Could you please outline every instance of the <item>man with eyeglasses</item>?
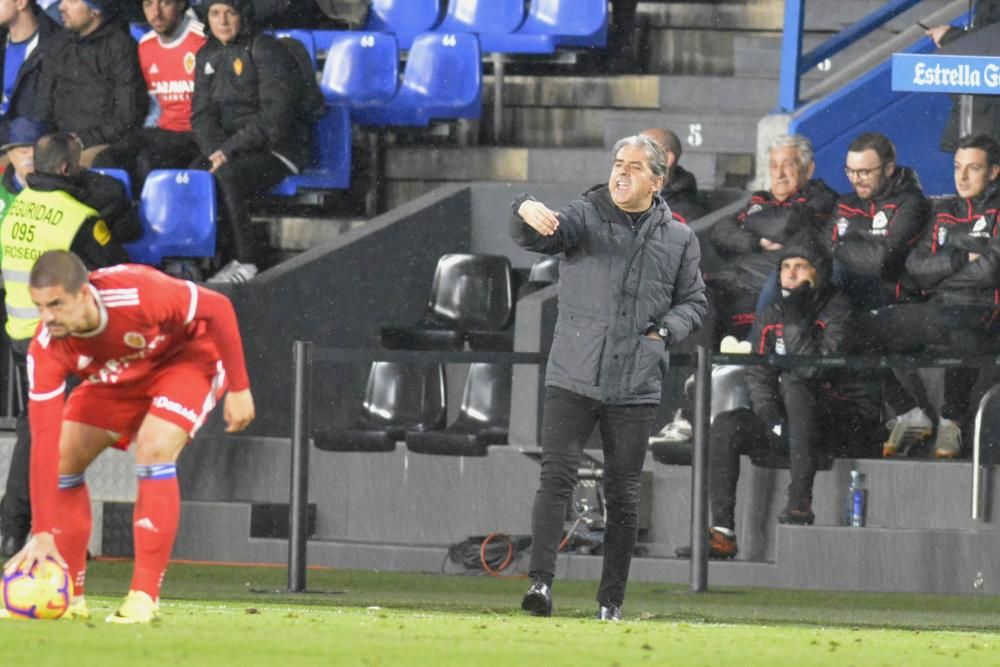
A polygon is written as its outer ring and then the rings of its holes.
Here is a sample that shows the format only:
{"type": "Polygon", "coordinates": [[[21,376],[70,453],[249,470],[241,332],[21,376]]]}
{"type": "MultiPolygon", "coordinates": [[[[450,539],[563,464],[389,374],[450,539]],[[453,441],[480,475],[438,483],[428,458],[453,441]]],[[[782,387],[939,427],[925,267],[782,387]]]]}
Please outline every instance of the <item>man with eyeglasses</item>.
{"type": "MultiPolygon", "coordinates": [[[[871,322],[870,335],[889,353],[906,354],[925,351],[965,354],[995,352],[997,348],[997,304],[1000,300],[1000,183],[1000,145],[989,136],[979,135],[960,139],[954,158],[954,171],[957,196],[935,202],[931,223],[926,229],[917,246],[906,259],[906,279],[926,296],[926,302],[901,305],[879,310],[871,322]]],[[[978,368],[947,368],[944,377],[944,398],[938,414],[930,414],[936,426],[932,452],[939,458],[956,458],[962,453],[961,425],[979,372],[978,368]]],[[[916,383],[909,387],[915,393],[927,393],[917,376],[916,383]]]]}
{"type": "MultiPolygon", "coordinates": [[[[869,132],[860,135],[849,145],[844,170],[854,190],[840,197],[837,212],[829,234],[835,261],[836,280],[857,311],[867,311],[903,301],[908,297],[902,281],[906,259],[930,220],[931,203],[924,195],[915,170],[897,164],[895,147],[887,137],[878,133],[869,132]]],[[[920,391],[914,399],[915,372],[902,369],[884,375],[884,397],[896,416],[888,425],[889,435],[883,447],[884,456],[891,456],[910,445],[931,435],[933,424],[928,414],[933,409],[920,391]]]]}

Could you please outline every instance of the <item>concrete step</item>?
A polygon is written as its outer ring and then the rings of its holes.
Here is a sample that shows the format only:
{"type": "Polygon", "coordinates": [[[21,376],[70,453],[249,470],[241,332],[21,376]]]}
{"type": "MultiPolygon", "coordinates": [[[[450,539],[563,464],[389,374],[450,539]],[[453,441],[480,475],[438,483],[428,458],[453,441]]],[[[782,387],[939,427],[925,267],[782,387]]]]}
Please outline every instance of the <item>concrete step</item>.
{"type": "Polygon", "coordinates": [[[763,114],[757,112],[711,113],[692,111],[659,111],[655,112],[610,112],[605,117],[603,142],[606,147],[612,146],[617,139],[649,127],[663,127],[672,129],[684,143],[685,155],[696,152],[753,154],[756,148],[756,135],[758,121],[763,114]]]}

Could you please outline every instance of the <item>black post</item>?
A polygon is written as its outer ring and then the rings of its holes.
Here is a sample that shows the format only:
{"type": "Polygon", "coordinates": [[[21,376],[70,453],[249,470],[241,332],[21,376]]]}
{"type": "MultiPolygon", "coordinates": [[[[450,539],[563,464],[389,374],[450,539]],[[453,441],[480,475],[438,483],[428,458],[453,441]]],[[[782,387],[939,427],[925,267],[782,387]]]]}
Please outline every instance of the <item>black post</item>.
{"type": "Polygon", "coordinates": [[[698,593],[707,591],[708,575],[708,542],[707,538],[708,520],[708,441],[710,418],[711,392],[711,366],[708,349],[701,344],[696,350],[697,364],[695,377],[694,436],[692,464],[691,508],[691,555],[690,586],[692,592],[698,593]]]}
{"type": "Polygon", "coordinates": [[[308,479],[310,429],[310,387],[312,342],[294,341],[293,346],[293,399],[290,484],[288,586],[289,592],[306,592],[308,479]]]}

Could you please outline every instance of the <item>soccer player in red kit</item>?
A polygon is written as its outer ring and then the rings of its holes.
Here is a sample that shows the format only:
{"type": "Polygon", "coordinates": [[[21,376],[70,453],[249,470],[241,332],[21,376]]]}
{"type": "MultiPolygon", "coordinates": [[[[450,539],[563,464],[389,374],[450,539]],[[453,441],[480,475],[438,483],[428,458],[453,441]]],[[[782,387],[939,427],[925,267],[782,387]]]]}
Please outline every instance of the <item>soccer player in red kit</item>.
{"type": "Polygon", "coordinates": [[[106,619],[115,623],[146,623],[158,619],[158,596],[179,524],[180,502],[175,460],[224,392],[224,419],[229,433],[245,429],[255,416],[236,315],[229,300],[223,295],[141,265],[120,265],[88,273],[77,256],[67,251],[49,251],[41,256],[30,273],[30,292],[42,320],[28,352],[32,445],[31,466],[32,536],[25,548],[8,562],[5,569],[28,568],[50,556],[67,565],[77,589],[70,614],[89,618],[83,595],[87,547],[92,525],[89,496],[83,474],[90,463],[108,447],[125,449],[135,442],[138,491],[133,520],[135,563],[130,590],[119,610],[106,619]],[[75,374],[83,380],[64,401],[67,377],[75,374]]]}

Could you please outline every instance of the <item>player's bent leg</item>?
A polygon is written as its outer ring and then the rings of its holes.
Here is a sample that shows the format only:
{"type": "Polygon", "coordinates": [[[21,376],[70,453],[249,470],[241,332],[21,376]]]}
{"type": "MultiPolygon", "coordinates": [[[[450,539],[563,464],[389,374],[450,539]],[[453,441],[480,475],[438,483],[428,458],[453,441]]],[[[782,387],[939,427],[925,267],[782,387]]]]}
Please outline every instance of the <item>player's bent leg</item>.
{"type": "Polygon", "coordinates": [[[113,623],[146,623],[157,620],[159,592],[178,528],[180,512],[180,497],[175,462],[188,440],[188,432],[172,422],[152,414],[146,414],[136,438],[136,469],[138,480],[138,491],[133,520],[135,559],[134,571],[129,593],[119,610],[106,620],[113,623]]]}
{"type": "Polygon", "coordinates": [[[65,617],[87,619],[89,615],[83,597],[85,591],[86,555],[92,529],[91,503],[84,475],[87,468],[97,456],[114,442],[115,437],[105,430],[90,425],[72,421],[63,421],[60,440],[59,491],[57,496],[59,529],[55,536],[57,548],[66,561],[74,583],[74,598],[65,617]]]}

